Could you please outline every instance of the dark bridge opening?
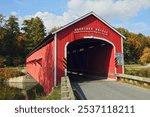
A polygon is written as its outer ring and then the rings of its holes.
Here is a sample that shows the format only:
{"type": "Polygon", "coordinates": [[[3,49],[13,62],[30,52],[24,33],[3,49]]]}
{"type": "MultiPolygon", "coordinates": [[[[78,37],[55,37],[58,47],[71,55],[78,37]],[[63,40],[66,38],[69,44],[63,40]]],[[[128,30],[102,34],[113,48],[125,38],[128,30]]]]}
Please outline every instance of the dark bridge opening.
{"type": "Polygon", "coordinates": [[[114,50],[113,45],[105,41],[99,39],[95,39],[91,38],[93,39],[82,39],[74,41],[68,44],[67,49],[67,70],[68,74],[86,75],[99,76],[106,78],[107,78],[109,73],[115,73],[114,56],[114,50]]]}

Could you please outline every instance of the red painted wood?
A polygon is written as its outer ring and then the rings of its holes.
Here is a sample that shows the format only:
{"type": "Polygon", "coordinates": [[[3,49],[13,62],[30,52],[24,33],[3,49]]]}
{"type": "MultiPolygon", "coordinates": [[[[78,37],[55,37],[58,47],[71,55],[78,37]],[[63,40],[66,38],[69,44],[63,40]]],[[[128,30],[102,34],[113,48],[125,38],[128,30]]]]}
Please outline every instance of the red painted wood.
{"type": "MultiPolygon", "coordinates": [[[[114,44],[115,48],[114,47],[111,53],[111,59],[109,65],[110,65],[108,69],[109,69],[109,71],[114,73],[114,72],[116,68],[117,73],[122,73],[122,66],[117,66],[119,67],[115,68],[114,59],[115,56],[113,50],[114,52],[116,47],[116,53],[121,53],[122,48],[121,41],[121,36],[119,35],[102,22],[98,19],[95,16],[91,15],[76,23],[69,27],[68,27],[57,34],[57,45],[58,43],[57,56],[58,57],[57,60],[58,60],[57,63],[57,81],[59,84],[61,76],[65,75],[64,74],[64,69],[62,63],[62,62],[64,55],[65,45],[68,41],[70,43],[76,40],[83,39],[84,36],[91,36],[101,38],[109,41],[114,44]],[[108,31],[108,35],[107,36],[105,35],[93,32],[83,32],[75,33],[74,29],[79,28],[83,28],[81,27],[86,28],[90,28],[88,27],[95,29],[97,28],[108,31]]],[[[107,52],[107,47],[104,51],[104,54],[106,50],[107,52]]],[[[115,78],[111,76],[110,76],[108,77],[115,78]]],[[[100,69],[102,69],[101,67],[100,69]]]]}
{"type": "Polygon", "coordinates": [[[43,86],[46,93],[49,93],[54,85],[54,42],[52,42],[48,44],[39,50],[37,51],[27,58],[26,63],[27,61],[26,68],[27,72],[38,82],[43,86]],[[41,60],[40,61],[41,65],[36,61],[36,64],[33,64],[29,62],[35,60],[41,60]]]}

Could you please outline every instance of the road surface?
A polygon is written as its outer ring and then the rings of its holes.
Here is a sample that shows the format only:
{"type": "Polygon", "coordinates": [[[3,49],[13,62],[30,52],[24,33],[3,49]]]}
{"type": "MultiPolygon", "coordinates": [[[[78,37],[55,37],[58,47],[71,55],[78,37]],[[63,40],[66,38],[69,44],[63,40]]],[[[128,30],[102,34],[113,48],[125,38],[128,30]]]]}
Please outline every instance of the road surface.
{"type": "Polygon", "coordinates": [[[70,79],[74,79],[70,81],[72,81],[72,85],[76,90],[78,94],[81,98],[81,99],[94,100],[150,100],[150,89],[148,89],[132,85],[115,81],[101,80],[90,80],[93,78],[88,79],[75,76],[76,77],[75,79],[74,76],[70,79]]]}

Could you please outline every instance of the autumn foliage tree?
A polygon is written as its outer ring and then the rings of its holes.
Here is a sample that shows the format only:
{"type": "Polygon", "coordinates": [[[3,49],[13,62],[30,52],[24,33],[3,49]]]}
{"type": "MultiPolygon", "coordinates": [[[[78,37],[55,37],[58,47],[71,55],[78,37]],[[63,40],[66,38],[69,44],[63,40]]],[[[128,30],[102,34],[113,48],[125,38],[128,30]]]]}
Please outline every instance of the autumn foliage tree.
{"type": "MultiPolygon", "coordinates": [[[[127,30],[123,28],[117,28],[118,31],[123,34],[126,38],[124,41],[124,53],[125,63],[129,64],[132,63],[140,63],[141,61],[141,56],[142,58],[143,59],[142,55],[143,57],[143,52],[145,52],[144,50],[146,49],[143,49],[149,47],[150,49],[150,37],[147,37],[142,34],[137,34],[130,32],[127,30]]],[[[149,61],[145,61],[145,64],[149,63],[149,61]]],[[[145,57],[147,55],[144,55],[144,59],[145,57]]]]}
{"type": "Polygon", "coordinates": [[[146,47],[145,49],[144,47],[143,54],[140,58],[140,62],[145,65],[145,64],[150,63],[150,48],[146,47]]]}

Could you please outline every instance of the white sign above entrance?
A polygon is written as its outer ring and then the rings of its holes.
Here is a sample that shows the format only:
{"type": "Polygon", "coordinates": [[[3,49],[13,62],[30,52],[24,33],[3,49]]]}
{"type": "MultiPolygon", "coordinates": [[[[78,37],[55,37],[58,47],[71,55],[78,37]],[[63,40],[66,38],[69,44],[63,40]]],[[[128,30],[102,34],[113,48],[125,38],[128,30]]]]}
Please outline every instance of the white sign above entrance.
{"type": "Polygon", "coordinates": [[[83,28],[78,28],[74,29],[74,33],[82,33],[80,32],[85,33],[98,33],[103,35],[108,36],[109,32],[106,30],[104,30],[99,28],[85,27],[81,27],[83,28]]]}

